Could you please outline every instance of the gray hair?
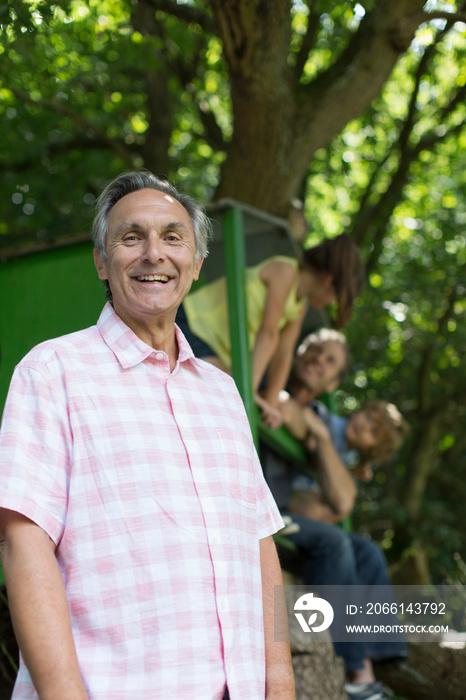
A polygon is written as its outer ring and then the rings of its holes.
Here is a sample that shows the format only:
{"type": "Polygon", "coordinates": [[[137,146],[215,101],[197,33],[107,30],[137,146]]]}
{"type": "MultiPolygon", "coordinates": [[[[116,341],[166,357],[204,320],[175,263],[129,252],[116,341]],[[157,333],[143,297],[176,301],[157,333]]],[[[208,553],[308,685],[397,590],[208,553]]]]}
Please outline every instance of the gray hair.
{"type": "Polygon", "coordinates": [[[148,170],[142,170],[122,173],[111,181],[102,192],[97,201],[96,212],[93,223],[92,230],[94,245],[102,260],[106,260],[106,240],[108,228],[108,218],[110,210],[118,201],[128,194],[144,189],[154,189],[162,192],[172,197],[184,207],[191,219],[195,236],[196,250],[195,261],[208,254],[208,241],[211,235],[212,227],[211,222],[204,212],[203,208],[191,197],[178,191],[175,187],[165,180],[160,179],[148,170]]]}

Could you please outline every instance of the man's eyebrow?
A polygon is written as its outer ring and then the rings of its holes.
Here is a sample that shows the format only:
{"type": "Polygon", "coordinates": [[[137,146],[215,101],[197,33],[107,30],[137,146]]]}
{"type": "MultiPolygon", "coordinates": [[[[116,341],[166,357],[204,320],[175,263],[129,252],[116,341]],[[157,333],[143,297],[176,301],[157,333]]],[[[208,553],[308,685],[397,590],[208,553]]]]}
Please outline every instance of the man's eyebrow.
{"type": "Polygon", "coordinates": [[[116,233],[118,234],[123,233],[130,230],[139,230],[143,227],[137,222],[129,222],[123,221],[117,228],[116,233]]]}
{"type": "MultiPolygon", "coordinates": [[[[144,225],[136,221],[134,222],[128,222],[124,221],[117,227],[117,234],[121,234],[127,231],[132,230],[142,230],[146,228],[144,225]]],[[[163,224],[163,230],[165,231],[169,230],[174,231],[180,233],[189,232],[190,228],[182,222],[178,221],[174,221],[163,224]]]]}
{"type": "Polygon", "coordinates": [[[166,224],[163,227],[165,231],[169,230],[181,233],[186,232],[190,232],[190,227],[183,223],[178,221],[174,221],[166,224]]]}

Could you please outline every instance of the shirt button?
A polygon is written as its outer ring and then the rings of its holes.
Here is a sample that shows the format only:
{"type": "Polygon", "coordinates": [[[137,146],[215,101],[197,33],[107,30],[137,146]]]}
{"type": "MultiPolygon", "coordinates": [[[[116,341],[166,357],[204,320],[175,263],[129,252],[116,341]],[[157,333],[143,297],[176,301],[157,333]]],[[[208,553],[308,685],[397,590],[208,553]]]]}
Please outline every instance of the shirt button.
{"type": "Polygon", "coordinates": [[[164,359],[164,354],[161,352],[157,352],[155,356],[157,360],[161,360],[164,359]]]}
{"type": "Polygon", "coordinates": [[[221,599],[219,602],[219,607],[220,611],[225,612],[228,610],[228,601],[225,599],[221,599]]]}

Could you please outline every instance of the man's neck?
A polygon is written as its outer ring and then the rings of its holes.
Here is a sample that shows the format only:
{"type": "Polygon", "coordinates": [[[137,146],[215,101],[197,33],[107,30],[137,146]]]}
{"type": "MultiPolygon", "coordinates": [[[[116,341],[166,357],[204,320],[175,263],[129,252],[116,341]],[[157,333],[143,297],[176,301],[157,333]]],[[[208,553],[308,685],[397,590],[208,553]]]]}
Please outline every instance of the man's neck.
{"type": "Polygon", "coordinates": [[[113,304],[115,312],[130,329],[145,343],[155,350],[162,351],[168,355],[170,366],[170,371],[173,371],[177,361],[179,352],[175,330],[175,320],[174,316],[165,316],[157,319],[149,323],[145,318],[141,319],[130,316],[118,309],[113,304]]]}

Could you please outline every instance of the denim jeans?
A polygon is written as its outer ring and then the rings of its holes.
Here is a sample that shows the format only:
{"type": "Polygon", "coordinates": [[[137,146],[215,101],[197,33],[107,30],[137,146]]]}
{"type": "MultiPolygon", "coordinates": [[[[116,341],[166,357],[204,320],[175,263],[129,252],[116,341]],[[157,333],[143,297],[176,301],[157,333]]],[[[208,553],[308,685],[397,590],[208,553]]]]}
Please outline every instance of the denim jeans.
{"type": "MultiPolygon", "coordinates": [[[[293,521],[300,525],[300,531],[287,537],[296,544],[304,556],[303,578],[306,585],[356,585],[360,584],[384,586],[391,586],[385,557],[380,547],[369,539],[355,533],[348,533],[336,526],[296,515],[292,515],[293,521]]],[[[400,642],[379,642],[375,643],[355,642],[334,642],[336,654],[342,657],[347,671],[352,671],[363,667],[363,659],[368,658],[374,661],[398,658],[407,656],[407,645],[400,635],[400,642]]]]}

